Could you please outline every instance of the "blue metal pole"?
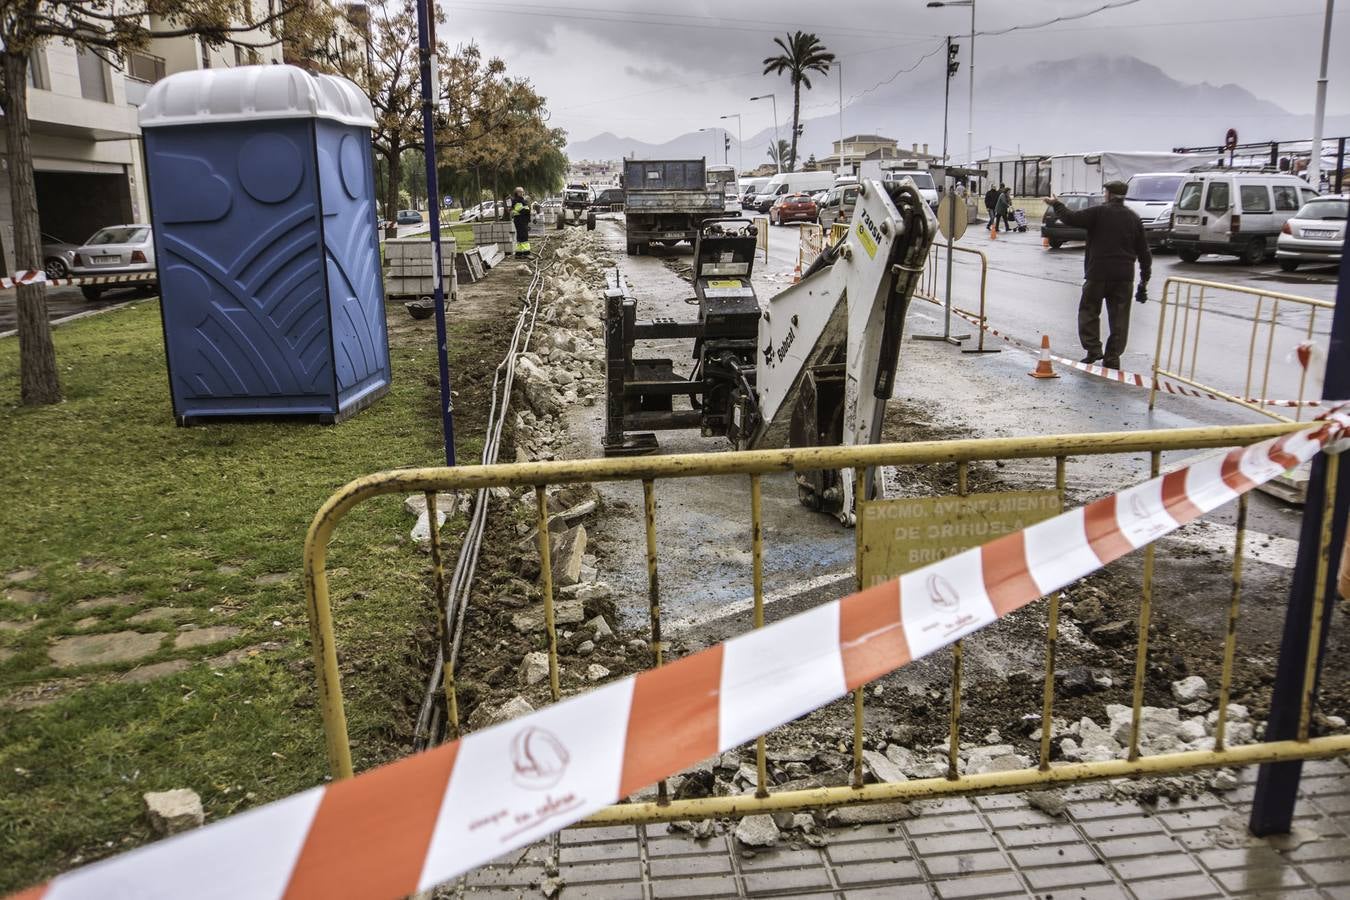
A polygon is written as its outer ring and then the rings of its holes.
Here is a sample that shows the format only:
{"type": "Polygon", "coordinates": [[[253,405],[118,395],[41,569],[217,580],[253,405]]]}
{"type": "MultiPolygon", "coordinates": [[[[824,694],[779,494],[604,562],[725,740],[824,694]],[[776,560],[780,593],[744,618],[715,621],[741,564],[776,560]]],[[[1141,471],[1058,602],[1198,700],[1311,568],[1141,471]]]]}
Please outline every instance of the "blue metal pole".
{"type": "Polygon", "coordinates": [[[440,216],[435,143],[435,87],[433,75],[435,65],[434,0],[417,0],[419,56],[429,221],[433,264],[433,294],[438,352],[440,404],[446,466],[456,465],[452,396],[448,356],[445,308],[444,265],[441,254],[440,216]]]}
{"type": "MultiPolygon", "coordinates": [[[[1313,459],[1276,675],[1264,740],[1290,740],[1297,737],[1307,659],[1309,633],[1319,631],[1318,680],[1330,625],[1336,606],[1336,586],[1340,552],[1345,540],[1347,513],[1350,508],[1350,478],[1340,475],[1333,510],[1333,523],[1322,622],[1313,622],[1313,599],[1324,510],[1326,455],[1313,459]]],[[[1302,761],[1263,764],[1260,768],[1249,827],[1256,836],[1289,833],[1301,777],[1302,761]]],[[[1343,249],[1323,385],[1323,399],[1346,400],[1350,394],[1350,240],[1343,249]]],[[[1316,703],[1317,689],[1315,680],[1311,702],[1316,703]]]]}

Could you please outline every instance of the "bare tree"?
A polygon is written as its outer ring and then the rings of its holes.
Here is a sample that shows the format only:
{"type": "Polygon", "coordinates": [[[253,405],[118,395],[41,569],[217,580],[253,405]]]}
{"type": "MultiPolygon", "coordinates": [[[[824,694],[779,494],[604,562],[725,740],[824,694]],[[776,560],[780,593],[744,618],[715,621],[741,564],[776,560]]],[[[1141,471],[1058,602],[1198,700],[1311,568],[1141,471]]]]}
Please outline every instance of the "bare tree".
{"type": "MultiPolygon", "coordinates": [[[[253,14],[253,2],[229,0],[2,0],[0,6],[0,100],[8,149],[8,179],[13,210],[15,262],[18,270],[41,269],[40,234],[32,155],[26,79],[33,52],[49,41],[64,41],[116,63],[129,52],[144,48],[151,39],[194,36],[210,47],[232,44],[254,48],[280,42],[280,25],[284,18],[309,8],[308,0],[291,0],[264,14],[253,14]],[[264,41],[257,40],[257,29],[267,29],[264,41]]],[[[21,402],[27,406],[60,402],[62,393],[48,319],[45,283],[17,287],[17,311],[20,358],[21,402]]]]}

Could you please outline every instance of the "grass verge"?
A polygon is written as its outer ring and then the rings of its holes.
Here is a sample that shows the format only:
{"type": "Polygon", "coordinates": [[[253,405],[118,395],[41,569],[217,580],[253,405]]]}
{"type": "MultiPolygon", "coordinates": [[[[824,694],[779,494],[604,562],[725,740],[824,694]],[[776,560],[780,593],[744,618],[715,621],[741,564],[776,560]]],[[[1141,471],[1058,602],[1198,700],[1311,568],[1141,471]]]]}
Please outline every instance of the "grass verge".
{"type": "MultiPolygon", "coordinates": [[[[433,323],[409,323],[399,305],[390,305],[393,388],[387,397],[340,426],[265,420],[179,428],[172,423],[157,301],[149,300],[54,331],[67,402],[38,410],[18,407],[18,342],[0,341],[0,493],[0,710],[0,894],[150,839],[140,799],[143,792],[187,786],[199,792],[210,820],[315,785],[326,776],[300,573],[304,532],[322,500],[353,477],[381,469],[441,462],[433,323]],[[128,632],[144,635],[149,654],[133,661],[100,662],[97,656],[61,669],[52,653],[75,637],[110,634],[107,644],[126,646],[128,632]]],[[[427,558],[410,544],[401,498],[382,498],[356,510],[337,531],[329,562],[355,763],[361,769],[406,752],[431,634],[427,558]]],[[[503,272],[487,283],[493,296],[448,323],[458,401],[459,458],[466,462],[479,456],[492,371],[504,348],[517,275],[503,272]]]]}

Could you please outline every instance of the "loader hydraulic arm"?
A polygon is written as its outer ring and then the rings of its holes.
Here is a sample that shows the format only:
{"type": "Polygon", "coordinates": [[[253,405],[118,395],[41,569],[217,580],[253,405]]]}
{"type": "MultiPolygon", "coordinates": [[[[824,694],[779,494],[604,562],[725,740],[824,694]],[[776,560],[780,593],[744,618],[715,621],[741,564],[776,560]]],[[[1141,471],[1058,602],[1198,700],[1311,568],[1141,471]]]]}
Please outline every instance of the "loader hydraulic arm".
{"type": "MultiPolygon", "coordinates": [[[[892,395],[908,305],[936,231],[936,219],[909,180],[889,184],[867,179],[860,184],[858,204],[846,236],[823,252],[794,286],[770,299],[760,318],[756,383],[758,426],[742,446],[769,447],[877,443],[887,400],[892,395]]],[[[849,524],[853,518],[852,472],[807,473],[799,478],[804,503],[832,512],[849,524]]]]}

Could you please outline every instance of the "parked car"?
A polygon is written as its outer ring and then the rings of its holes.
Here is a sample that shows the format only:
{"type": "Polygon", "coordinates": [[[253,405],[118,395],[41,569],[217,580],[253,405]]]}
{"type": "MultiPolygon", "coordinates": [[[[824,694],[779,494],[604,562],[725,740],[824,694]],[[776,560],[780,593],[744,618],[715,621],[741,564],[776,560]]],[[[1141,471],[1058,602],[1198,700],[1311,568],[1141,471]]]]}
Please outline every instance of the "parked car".
{"type": "Polygon", "coordinates": [[[505,201],[485,201],[463,212],[460,222],[487,221],[499,218],[506,212],[505,201]]]}
{"type": "MultiPolygon", "coordinates": [[[[1059,220],[1053,208],[1047,206],[1042,219],[1041,234],[1051,249],[1058,249],[1065,243],[1071,241],[1086,242],[1087,234],[1085,229],[1071,226],[1059,220]]],[[[1100,194],[1078,193],[1071,193],[1058,196],[1070,211],[1077,211],[1101,204],[1103,199],[1100,194]]]]}
{"type": "Polygon", "coordinates": [[[818,216],[818,208],[816,203],[809,194],[804,193],[782,194],[775,200],[769,210],[769,219],[771,224],[781,225],[791,221],[815,222],[818,216]]]}
{"type": "Polygon", "coordinates": [[[829,230],[836,222],[846,223],[850,221],[857,201],[858,183],[843,183],[835,186],[828,191],[819,206],[817,221],[823,229],[829,230]]]}
{"type": "Polygon", "coordinates": [[[1180,186],[1191,177],[1184,173],[1140,173],[1130,176],[1127,185],[1127,193],[1124,201],[1125,205],[1139,216],[1143,224],[1148,242],[1151,247],[1170,247],[1170,233],[1175,199],[1180,186]]]}
{"type": "MultiPolygon", "coordinates": [[[[70,268],[71,274],[78,277],[117,275],[143,275],[145,280],[129,280],[125,286],[148,286],[156,283],[156,271],[153,232],[151,226],[142,223],[103,227],[75,250],[70,268]]],[[[87,300],[95,303],[108,288],[100,285],[84,285],[81,290],[87,300]]]]}
{"type": "Polygon", "coordinates": [[[762,213],[769,212],[778,198],[795,193],[809,192],[829,189],[835,183],[835,174],[829,171],[812,171],[810,172],[785,172],[774,175],[756,196],[754,203],[757,210],[762,213]]]}
{"type": "Polygon", "coordinates": [[[1171,240],[1181,260],[1188,263],[1196,262],[1202,254],[1213,253],[1240,257],[1249,264],[1259,263],[1274,254],[1276,242],[1286,221],[1317,194],[1302,178],[1287,174],[1220,170],[1189,175],[1179,190],[1175,204],[1171,240]]]}
{"type": "Polygon", "coordinates": [[[625,201],[625,192],[623,188],[606,188],[599,191],[592,202],[592,206],[608,211],[612,206],[622,206],[625,201]]]}
{"type": "Polygon", "coordinates": [[[44,270],[48,278],[54,279],[68,277],[77,245],[64,241],[42,232],[41,237],[42,242],[41,249],[44,270]]]}
{"type": "Polygon", "coordinates": [[[1339,264],[1346,235],[1347,215],[1350,210],[1350,195],[1344,194],[1318,197],[1307,202],[1289,219],[1284,223],[1277,241],[1276,258],[1281,269],[1292,273],[1301,263],[1320,264],[1339,264]]]}
{"type": "Polygon", "coordinates": [[[401,225],[420,224],[424,221],[422,215],[418,210],[408,209],[398,211],[396,218],[397,223],[401,225]]]}

